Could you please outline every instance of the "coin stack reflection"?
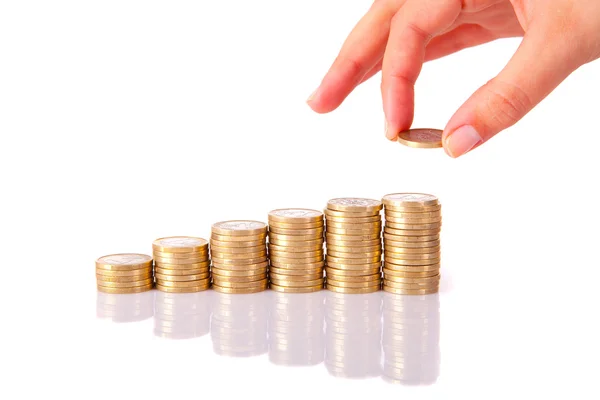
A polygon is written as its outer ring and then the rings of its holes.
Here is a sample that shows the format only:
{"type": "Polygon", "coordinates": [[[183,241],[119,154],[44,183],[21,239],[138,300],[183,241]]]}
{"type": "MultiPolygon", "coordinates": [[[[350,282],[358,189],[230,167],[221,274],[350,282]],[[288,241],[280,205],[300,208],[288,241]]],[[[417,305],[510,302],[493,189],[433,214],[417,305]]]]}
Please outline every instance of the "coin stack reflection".
{"type": "Polygon", "coordinates": [[[391,382],[412,385],[426,385],[435,383],[439,375],[440,357],[439,337],[440,333],[439,294],[412,296],[399,296],[389,293],[383,293],[383,349],[384,355],[383,378],[391,382]]]}
{"type": "Polygon", "coordinates": [[[155,336],[171,339],[189,339],[203,336],[209,333],[210,329],[210,314],[211,310],[210,301],[210,297],[211,291],[205,291],[190,293],[169,293],[158,291],[155,300],[154,331],[155,336]]]}
{"type": "Polygon", "coordinates": [[[155,265],[156,286],[158,290],[171,293],[189,293],[202,291],[210,288],[210,262],[208,250],[208,243],[205,239],[193,237],[181,236],[162,238],[153,241],[153,250],[155,265]]]}
{"type": "Polygon", "coordinates": [[[102,292],[113,294],[128,294],[144,292],[150,290],[154,287],[154,282],[152,264],[152,257],[144,254],[128,253],[104,256],[96,260],[96,269],[97,289],[102,292]]]}
{"type": "Polygon", "coordinates": [[[381,256],[382,252],[381,235],[381,215],[382,203],[378,200],[355,198],[339,198],[330,200],[325,211],[326,225],[326,245],[327,249],[326,268],[326,282],[328,290],[340,293],[370,293],[381,290],[381,256]]]}
{"type": "Polygon", "coordinates": [[[441,212],[441,205],[436,197],[432,195],[415,193],[397,193],[384,196],[383,201],[385,207],[384,254],[385,259],[383,272],[384,278],[383,287],[384,291],[399,294],[407,294],[418,295],[435,293],[439,290],[441,254],[440,249],[440,232],[442,223],[441,212]]]}
{"type": "Polygon", "coordinates": [[[269,251],[270,265],[269,276],[271,289],[278,292],[297,293],[305,293],[318,291],[322,289],[324,284],[323,270],[324,266],[324,252],[323,248],[324,240],[324,226],[323,213],[315,210],[301,209],[281,209],[270,211],[269,216],[269,251]]]}
{"type": "Polygon", "coordinates": [[[272,292],[270,300],[269,327],[269,360],[276,365],[295,366],[308,366],[320,364],[324,358],[324,291],[299,295],[286,293],[272,292]]]}
{"type": "Polygon", "coordinates": [[[325,361],[326,367],[330,374],[337,377],[358,378],[376,377],[381,375],[381,291],[357,296],[327,291],[326,296],[325,322],[326,328],[326,350],[325,361]]]}
{"type": "Polygon", "coordinates": [[[125,295],[106,293],[99,291],[97,293],[97,318],[109,319],[117,323],[137,322],[145,320],[152,317],[154,313],[154,295],[155,291],[149,291],[125,295]]]}
{"type": "Polygon", "coordinates": [[[268,292],[263,291],[258,293],[239,295],[216,292],[212,295],[211,337],[214,352],[219,355],[237,357],[248,357],[264,354],[268,351],[267,320],[267,313],[266,296],[268,292]]]}
{"type": "Polygon", "coordinates": [[[266,244],[267,226],[263,222],[238,220],[215,223],[212,227],[211,246],[213,285],[214,290],[222,293],[241,294],[256,293],[267,289],[268,285],[267,271],[268,267],[266,244]]]}

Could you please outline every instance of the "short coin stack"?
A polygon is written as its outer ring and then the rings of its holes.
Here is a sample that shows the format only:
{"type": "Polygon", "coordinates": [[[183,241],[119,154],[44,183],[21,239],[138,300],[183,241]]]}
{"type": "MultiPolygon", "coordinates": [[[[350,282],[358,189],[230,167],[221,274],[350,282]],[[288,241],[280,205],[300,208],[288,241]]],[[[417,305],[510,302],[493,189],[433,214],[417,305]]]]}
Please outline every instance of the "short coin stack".
{"type": "Polygon", "coordinates": [[[154,283],[152,263],[152,257],[144,254],[132,254],[128,253],[110,255],[99,258],[96,262],[96,267],[97,289],[102,292],[116,294],[138,293],[150,290],[154,287],[154,283]]]}
{"type": "Polygon", "coordinates": [[[383,202],[385,209],[384,248],[385,259],[383,272],[384,278],[383,289],[390,293],[419,295],[435,293],[439,291],[440,271],[440,257],[441,205],[436,197],[432,195],[415,193],[399,193],[383,196],[383,202]]]}
{"type": "Polygon", "coordinates": [[[326,281],[328,290],[340,293],[371,293],[381,289],[381,256],[382,252],[381,235],[381,215],[382,203],[377,200],[357,198],[339,198],[330,200],[325,211],[327,255],[326,262],[326,281]]]}
{"type": "Polygon", "coordinates": [[[222,293],[243,294],[260,292],[267,289],[268,285],[267,273],[268,269],[268,263],[266,245],[267,225],[261,222],[237,220],[216,223],[212,225],[211,245],[213,289],[222,293]]]}
{"type": "Polygon", "coordinates": [[[161,291],[172,293],[187,293],[198,292],[210,288],[210,261],[208,251],[208,243],[205,239],[193,237],[181,236],[162,238],[153,241],[153,250],[155,266],[156,288],[161,291]]]}
{"type": "Polygon", "coordinates": [[[269,212],[269,249],[270,265],[269,276],[271,289],[279,292],[296,293],[305,293],[318,291],[322,289],[324,284],[323,272],[324,264],[323,236],[324,232],[324,226],[323,213],[315,210],[299,209],[281,209],[269,212]]]}

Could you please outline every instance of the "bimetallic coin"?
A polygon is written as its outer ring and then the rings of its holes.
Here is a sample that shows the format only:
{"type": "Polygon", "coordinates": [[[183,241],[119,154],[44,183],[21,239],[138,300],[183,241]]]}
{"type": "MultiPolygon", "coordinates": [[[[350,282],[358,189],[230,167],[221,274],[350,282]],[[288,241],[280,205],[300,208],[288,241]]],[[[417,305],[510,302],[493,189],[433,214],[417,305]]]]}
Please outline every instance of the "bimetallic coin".
{"type": "Polygon", "coordinates": [[[110,288],[128,288],[132,287],[145,286],[149,285],[153,283],[153,278],[148,278],[146,279],[137,281],[119,282],[111,282],[104,280],[97,279],[97,285],[100,286],[110,288]]]}
{"type": "Polygon", "coordinates": [[[358,229],[351,229],[331,228],[327,227],[327,234],[341,235],[346,236],[358,236],[362,237],[372,235],[380,235],[381,227],[370,228],[358,229]]]}
{"type": "Polygon", "coordinates": [[[286,293],[308,293],[315,292],[319,291],[323,289],[323,284],[320,284],[315,286],[309,287],[311,286],[303,287],[291,287],[279,286],[272,283],[271,282],[270,287],[271,289],[277,292],[286,293]]]}
{"type": "Polygon", "coordinates": [[[300,230],[294,229],[288,229],[280,228],[273,226],[269,226],[269,233],[273,233],[275,234],[282,235],[299,236],[322,235],[324,231],[324,227],[322,227],[311,229],[304,229],[300,230]]]}
{"type": "Polygon", "coordinates": [[[439,271],[440,267],[440,261],[429,264],[416,265],[406,264],[396,264],[390,263],[386,261],[384,264],[384,269],[388,269],[397,271],[410,272],[439,271]]]}
{"type": "Polygon", "coordinates": [[[371,281],[367,281],[355,282],[344,280],[345,281],[340,280],[336,280],[331,278],[327,278],[327,286],[331,285],[336,287],[359,288],[367,288],[372,286],[376,284],[379,285],[379,280],[375,281],[377,282],[371,281]]]}
{"type": "Polygon", "coordinates": [[[284,287],[296,287],[315,286],[319,285],[323,286],[324,282],[324,278],[320,278],[313,280],[297,281],[270,279],[271,284],[284,287]]]}
{"type": "Polygon", "coordinates": [[[211,247],[226,248],[244,248],[261,246],[265,246],[265,239],[253,241],[222,241],[211,239],[210,242],[211,247]]]}
{"type": "Polygon", "coordinates": [[[215,280],[213,275],[214,284],[220,287],[241,288],[250,288],[261,287],[266,286],[268,282],[267,278],[260,280],[256,281],[236,282],[232,282],[225,280],[215,280]]]}
{"type": "Polygon", "coordinates": [[[411,224],[389,223],[386,222],[385,226],[386,228],[404,230],[431,230],[435,229],[437,230],[441,229],[442,223],[420,224],[411,224]]]}
{"type": "Polygon", "coordinates": [[[389,286],[384,285],[382,289],[386,292],[397,294],[408,295],[422,295],[438,293],[439,292],[439,288],[420,289],[407,289],[393,288],[389,286]]]}
{"type": "Polygon", "coordinates": [[[383,237],[384,241],[403,242],[416,243],[425,242],[429,242],[439,240],[440,238],[439,232],[434,234],[423,236],[406,236],[396,235],[384,232],[383,237]]]}
{"type": "MultiPolygon", "coordinates": [[[[402,255],[403,254],[409,254],[416,255],[425,254],[440,253],[441,247],[439,246],[435,247],[415,248],[409,248],[390,246],[385,246],[385,253],[390,253],[402,255]]],[[[398,257],[402,258],[401,256],[398,257]]]]}
{"type": "Polygon", "coordinates": [[[157,282],[157,286],[158,285],[166,287],[189,287],[200,286],[205,285],[210,283],[210,278],[203,278],[205,279],[201,279],[192,281],[163,281],[157,282]]]}
{"type": "Polygon", "coordinates": [[[393,253],[388,250],[387,249],[385,253],[384,253],[386,260],[392,259],[407,260],[420,260],[439,259],[441,256],[440,252],[419,254],[395,253],[393,253]]]}
{"type": "Polygon", "coordinates": [[[195,281],[208,278],[211,275],[208,271],[202,274],[184,275],[171,275],[155,274],[156,281],[195,281]]]}
{"type": "Polygon", "coordinates": [[[442,148],[442,130],[434,129],[410,129],[410,130],[399,132],[397,139],[398,142],[406,146],[414,148],[442,148]]]}
{"type": "MultiPolygon", "coordinates": [[[[267,278],[267,273],[265,270],[263,273],[256,275],[239,277],[226,276],[222,276],[213,274],[213,282],[220,285],[222,281],[223,282],[227,282],[232,284],[236,283],[240,283],[262,281],[267,278]]],[[[221,286],[226,286],[225,284],[221,286]]]]}
{"type": "Polygon", "coordinates": [[[269,221],[269,231],[272,228],[277,228],[281,229],[302,231],[312,229],[316,229],[324,227],[324,221],[315,222],[311,223],[287,223],[281,222],[269,221]]]}
{"type": "Polygon", "coordinates": [[[385,280],[393,282],[409,284],[431,284],[436,283],[434,284],[439,284],[440,280],[440,274],[429,277],[405,277],[389,276],[385,277],[385,280]]]}
{"type": "Polygon", "coordinates": [[[329,267],[325,267],[326,275],[333,276],[339,276],[352,277],[356,276],[356,277],[380,274],[381,270],[381,266],[379,264],[377,267],[373,268],[346,269],[339,269],[327,266],[329,267]]]}
{"type": "Polygon", "coordinates": [[[211,235],[211,241],[214,240],[224,242],[249,242],[262,241],[266,240],[267,232],[265,231],[258,234],[242,236],[235,236],[221,235],[213,233],[211,235]]]}
{"type": "Polygon", "coordinates": [[[276,274],[282,276],[293,276],[310,274],[311,275],[321,275],[322,277],[323,271],[323,265],[317,266],[319,267],[308,268],[304,265],[296,265],[294,265],[298,268],[279,268],[275,266],[271,266],[269,269],[269,274],[276,274]]]}
{"type": "Polygon", "coordinates": [[[157,290],[168,293],[193,293],[207,290],[212,286],[209,284],[197,286],[176,287],[157,285],[156,286],[157,290]]]}
{"type": "Polygon", "coordinates": [[[379,230],[382,225],[382,221],[366,223],[362,223],[354,224],[356,223],[336,222],[331,222],[327,221],[327,230],[332,228],[336,229],[359,230],[379,230]]]}
{"type": "Polygon", "coordinates": [[[246,294],[257,293],[266,290],[268,286],[265,282],[264,286],[259,287],[241,288],[222,287],[217,285],[212,285],[213,290],[220,293],[231,294],[246,294]]]}
{"type": "Polygon", "coordinates": [[[385,278],[391,280],[395,280],[395,278],[422,278],[431,277],[439,275],[439,268],[430,271],[416,272],[407,272],[389,269],[387,268],[383,268],[383,273],[385,278]]]}
{"type": "Polygon", "coordinates": [[[288,246],[291,247],[296,247],[301,246],[299,247],[313,246],[318,247],[318,246],[322,247],[325,242],[323,236],[316,239],[303,241],[293,241],[277,239],[270,237],[269,240],[269,245],[274,245],[280,247],[288,246]]]}
{"type": "MultiPolygon", "coordinates": [[[[437,218],[441,218],[441,209],[436,211],[422,211],[419,209],[414,207],[406,211],[396,211],[391,209],[386,206],[385,211],[385,219],[391,218],[412,219],[420,219],[437,218]]],[[[441,207],[442,206],[436,206],[441,207]]]]}
{"type": "Polygon", "coordinates": [[[353,253],[347,252],[344,253],[340,252],[332,251],[328,248],[327,253],[328,258],[331,257],[343,259],[370,259],[376,257],[381,257],[382,253],[381,249],[376,251],[368,252],[353,253]]]}
{"type": "Polygon", "coordinates": [[[299,253],[323,250],[323,243],[307,246],[282,246],[273,244],[269,244],[268,248],[270,252],[276,252],[299,253]]]}
{"type": "Polygon", "coordinates": [[[176,253],[160,252],[155,250],[153,253],[154,258],[171,259],[183,260],[208,258],[208,247],[204,250],[196,252],[180,253],[176,253]]]}
{"type": "Polygon", "coordinates": [[[412,249],[416,249],[414,250],[420,249],[424,250],[429,248],[433,248],[440,247],[440,240],[434,240],[426,242],[401,242],[393,241],[388,239],[384,239],[383,246],[384,244],[384,248],[393,248],[412,249]]]}
{"type": "Polygon", "coordinates": [[[123,271],[128,270],[145,268],[151,265],[152,261],[152,257],[144,254],[130,253],[123,253],[119,254],[115,254],[101,257],[96,261],[96,269],[113,270],[119,270],[123,271]]]}
{"type": "Polygon", "coordinates": [[[353,264],[358,265],[373,264],[381,261],[381,255],[371,257],[357,258],[346,258],[336,257],[328,254],[326,258],[326,262],[329,263],[344,265],[348,264],[349,265],[353,264]]]}
{"type": "Polygon", "coordinates": [[[115,277],[136,277],[148,275],[152,275],[153,268],[146,266],[140,269],[124,270],[125,271],[119,270],[114,270],[96,269],[96,275],[115,277]]]}
{"type": "Polygon", "coordinates": [[[213,234],[228,236],[249,236],[266,233],[267,229],[267,225],[265,223],[257,221],[239,220],[233,220],[231,221],[224,221],[213,224],[211,229],[213,234]]]}
{"type": "Polygon", "coordinates": [[[272,242],[276,241],[278,242],[301,242],[310,241],[323,240],[323,234],[319,233],[310,235],[286,235],[278,234],[271,232],[269,234],[269,241],[272,242]]]}
{"type": "Polygon", "coordinates": [[[209,272],[210,270],[209,266],[201,268],[189,269],[165,269],[158,267],[155,270],[155,275],[179,276],[198,275],[204,274],[209,272]]]}
{"type": "Polygon", "coordinates": [[[202,257],[190,258],[186,259],[155,257],[155,264],[179,265],[202,264],[208,262],[209,256],[204,256],[202,257]]]}
{"type": "Polygon", "coordinates": [[[229,257],[225,258],[218,257],[214,254],[212,258],[213,265],[222,266],[230,266],[234,267],[246,265],[255,264],[261,263],[267,261],[267,256],[262,256],[253,258],[245,259],[230,259],[229,257]]]}
{"type": "Polygon", "coordinates": [[[372,199],[358,198],[336,198],[328,201],[327,206],[329,210],[339,211],[356,212],[373,212],[380,211],[383,207],[381,201],[372,199]]]}
{"type": "Polygon", "coordinates": [[[347,282],[369,282],[373,284],[377,281],[379,282],[382,278],[380,273],[377,274],[357,276],[338,275],[334,275],[328,272],[327,276],[327,280],[347,282]]]}
{"type": "Polygon", "coordinates": [[[338,293],[353,294],[360,294],[373,293],[381,290],[381,285],[375,285],[370,287],[364,288],[337,287],[327,283],[325,288],[330,291],[338,293]]]}
{"type": "Polygon", "coordinates": [[[222,278],[231,277],[251,277],[266,273],[267,269],[266,266],[257,269],[231,270],[222,269],[213,267],[211,271],[214,277],[216,275],[219,277],[224,277],[222,278]]]}
{"type": "Polygon", "coordinates": [[[340,217],[328,216],[326,219],[326,223],[344,223],[351,224],[374,223],[383,221],[379,214],[375,216],[365,217],[340,217]]]}
{"type": "MultiPolygon", "coordinates": [[[[97,282],[130,282],[143,281],[148,280],[152,278],[152,274],[151,272],[144,275],[122,276],[116,276],[102,275],[96,274],[97,282]]],[[[131,286],[137,286],[135,285],[128,285],[131,286]]]]}
{"type": "Polygon", "coordinates": [[[286,222],[311,223],[317,221],[323,220],[323,213],[319,211],[310,209],[292,208],[288,209],[279,209],[269,212],[268,217],[269,221],[278,222],[286,222]]]}
{"type": "Polygon", "coordinates": [[[272,282],[273,280],[280,281],[295,281],[304,282],[323,278],[323,271],[320,271],[320,273],[313,273],[311,274],[297,275],[279,274],[269,271],[269,278],[272,282]]]}
{"type": "Polygon", "coordinates": [[[98,285],[97,288],[98,291],[111,294],[124,294],[139,293],[151,290],[154,286],[154,283],[143,286],[140,286],[124,288],[107,287],[98,285]]]}
{"type": "Polygon", "coordinates": [[[358,247],[342,246],[336,246],[328,243],[327,248],[328,253],[334,252],[339,253],[343,253],[362,254],[376,252],[381,252],[382,248],[381,243],[373,246],[358,247]]]}
{"type": "Polygon", "coordinates": [[[425,230],[409,229],[398,229],[388,228],[387,225],[384,229],[384,233],[400,236],[431,236],[440,234],[440,229],[425,230]]]}
{"type": "Polygon", "coordinates": [[[208,246],[208,242],[203,238],[183,236],[176,236],[172,237],[167,237],[158,239],[153,242],[153,250],[161,252],[176,253],[182,252],[182,253],[205,250],[208,246]]]}
{"type": "Polygon", "coordinates": [[[356,212],[338,211],[326,209],[324,211],[326,219],[330,217],[341,218],[365,218],[376,217],[381,218],[380,210],[373,211],[367,212],[356,212]]]}
{"type": "Polygon", "coordinates": [[[355,263],[357,264],[348,263],[343,260],[339,262],[330,259],[326,262],[328,267],[344,270],[359,270],[379,268],[381,267],[381,260],[377,260],[376,262],[366,263],[355,263]]]}
{"type": "Polygon", "coordinates": [[[271,258],[275,257],[284,258],[301,258],[305,259],[312,258],[322,258],[324,255],[324,249],[319,249],[319,250],[300,252],[279,251],[275,250],[269,250],[269,254],[271,258]]]}

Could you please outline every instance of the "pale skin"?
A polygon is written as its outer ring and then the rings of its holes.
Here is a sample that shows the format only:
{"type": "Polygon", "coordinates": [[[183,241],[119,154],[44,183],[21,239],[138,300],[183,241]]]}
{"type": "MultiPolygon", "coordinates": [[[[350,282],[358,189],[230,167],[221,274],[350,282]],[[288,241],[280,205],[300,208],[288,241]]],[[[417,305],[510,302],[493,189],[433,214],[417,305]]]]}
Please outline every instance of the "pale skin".
{"type": "Polygon", "coordinates": [[[382,71],[381,91],[386,122],[385,134],[388,139],[396,140],[398,133],[411,127],[414,113],[414,86],[424,62],[440,58],[464,49],[508,37],[523,37],[522,42],[508,63],[499,74],[474,93],[456,112],[445,127],[442,142],[447,155],[456,158],[476,148],[503,130],[515,124],[580,66],[600,58],[600,0],[375,0],[370,9],[348,36],[338,56],[318,87],[308,100],[309,107],[320,114],[334,111],[357,86],[382,71]]]}

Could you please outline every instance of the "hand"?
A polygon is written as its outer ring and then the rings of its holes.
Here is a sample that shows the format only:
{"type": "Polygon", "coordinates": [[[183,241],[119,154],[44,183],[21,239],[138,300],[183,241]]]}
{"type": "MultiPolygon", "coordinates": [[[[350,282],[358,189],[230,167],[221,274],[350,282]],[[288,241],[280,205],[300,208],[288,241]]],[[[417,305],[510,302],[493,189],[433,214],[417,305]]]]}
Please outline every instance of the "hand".
{"type": "Polygon", "coordinates": [[[521,44],[509,62],[499,74],[474,93],[453,116],[445,128],[443,136],[443,146],[451,157],[458,157],[478,146],[522,118],[577,68],[600,57],[600,0],[375,0],[373,5],[347,38],[338,56],[318,88],[307,102],[315,112],[324,113],[335,110],[355,87],[382,70],[381,88],[386,125],[386,138],[395,140],[399,131],[411,128],[414,111],[414,85],[424,62],[439,58],[466,48],[489,42],[499,38],[523,36],[521,44]]]}

